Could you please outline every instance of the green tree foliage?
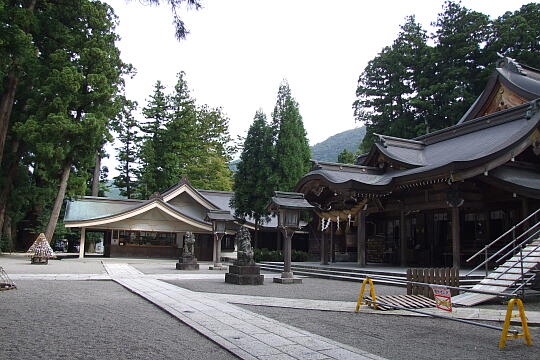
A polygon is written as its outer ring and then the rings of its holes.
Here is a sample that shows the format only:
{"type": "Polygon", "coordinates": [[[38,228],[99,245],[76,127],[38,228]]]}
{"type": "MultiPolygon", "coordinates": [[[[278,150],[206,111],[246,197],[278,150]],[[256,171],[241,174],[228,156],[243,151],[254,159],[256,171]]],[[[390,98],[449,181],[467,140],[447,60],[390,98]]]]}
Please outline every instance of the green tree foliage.
{"type": "Polygon", "coordinates": [[[120,194],[129,198],[133,198],[137,190],[137,184],[135,176],[137,155],[140,143],[140,136],[138,133],[138,123],[133,116],[132,112],[137,108],[136,102],[130,101],[126,101],[125,107],[120,114],[116,128],[118,135],[118,139],[122,146],[116,148],[117,152],[116,158],[119,163],[116,169],[119,173],[114,179],[114,185],[120,189],[120,194]]]}
{"type": "Polygon", "coordinates": [[[276,104],[272,116],[272,125],[274,130],[275,142],[273,174],[273,181],[276,190],[287,191],[292,191],[300,178],[308,172],[310,167],[310,159],[311,153],[299,109],[298,104],[292,96],[288,83],[284,82],[279,87],[276,104]]]}
{"type": "Polygon", "coordinates": [[[397,136],[415,136],[418,130],[426,126],[419,118],[412,103],[421,101],[420,95],[417,90],[421,81],[420,74],[426,71],[427,37],[424,30],[416,23],[415,18],[410,16],[402,27],[398,37],[391,46],[385,47],[378,56],[371,60],[360,77],[356,93],[357,99],[353,105],[357,120],[365,121],[367,129],[362,145],[364,150],[368,149],[374,141],[374,134],[381,133],[397,136]]]}
{"type": "Polygon", "coordinates": [[[522,6],[520,9],[514,12],[507,12],[493,21],[486,48],[488,53],[488,62],[493,63],[496,59],[496,53],[499,52],[502,54],[519,60],[525,64],[536,68],[540,68],[540,58],[538,55],[540,51],[540,25],[540,3],[531,3],[522,6]]]}
{"type": "MultiPolygon", "coordinates": [[[[43,230],[46,223],[48,240],[52,239],[65,195],[84,194],[89,171],[94,164],[95,154],[109,137],[108,122],[118,111],[116,96],[123,86],[122,75],[130,71],[130,67],[122,62],[115,44],[117,36],[114,32],[117,19],[109,6],[98,1],[75,0],[67,2],[11,2],[5,6],[25,19],[20,28],[32,36],[33,58],[17,78],[17,89],[7,138],[10,143],[9,165],[2,168],[2,178],[7,188],[12,187],[12,193],[20,197],[9,199],[8,214],[12,221],[25,219],[25,229],[32,228],[37,232],[43,230]],[[23,8],[30,3],[36,5],[31,9],[23,8]],[[23,206],[12,206],[22,200],[23,206]],[[12,10],[11,5],[20,8],[12,10]]],[[[4,20],[0,27],[9,28],[14,18],[4,20]]],[[[22,34],[20,30],[14,35],[17,40],[22,34]]]]}
{"type": "Polygon", "coordinates": [[[514,12],[508,12],[493,21],[483,14],[463,7],[459,2],[447,1],[433,25],[435,29],[429,38],[413,17],[408,17],[392,45],[386,47],[369,63],[360,76],[356,93],[357,99],[353,104],[356,120],[365,122],[367,131],[361,147],[362,151],[368,151],[374,140],[374,134],[379,133],[400,137],[411,138],[455,124],[470,106],[483,89],[488,76],[493,69],[498,52],[535,67],[539,66],[538,54],[540,39],[538,23],[540,19],[540,5],[529,4],[514,12]]]}
{"type": "Polygon", "coordinates": [[[230,190],[232,186],[232,174],[228,167],[228,162],[233,149],[229,145],[231,141],[228,128],[228,119],[219,108],[212,108],[205,105],[199,107],[191,96],[184,72],[180,72],[173,93],[169,95],[165,93],[163,85],[158,81],[148,104],[143,110],[146,121],[142,122],[141,129],[143,135],[142,144],[138,155],[140,166],[137,174],[141,198],[146,198],[155,192],[161,192],[175,184],[183,177],[189,178],[193,186],[200,188],[219,190],[230,190]]]}
{"type": "Polygon", "coordinates": [[[487,74],[483,70],[486,66],[483,47],[487,39],[489,24],[489,17],[481,13],[473,11],[462,6],[458,2],[447,1],[443,7],[443,12],[439,14],[438,19],[434,24],[436,28],[432,38],[436,45],[433,49],[433,66],[435,70],[429,81],[428,89],[432,102],[436,105],[432,108],[434,128],[438,129],[450,126],[456,123],[469,107],[484,88],[487,74]]]}
{"type": "Polygon", "coordinates": [[[243,149],[234,178],[234,186],[233,184],[234,195],[231,201],[231,206],[234,207],[236,216],[242,218],[252,217],[258,226],[267,215],[266,207],[273,192],[274,188],[273,184],[268,180],[272,178],[273,170],[273,132],[266,119],[266,115],[260,109],[256,113],[243,144],[243,149]]]}
{"type": "Polygon", "coordinates": [[[356,154],[346,149],[344,149],[338,156],[337,161],[338,163],[347,164],[354,164],[357,156],[356,154]]]}

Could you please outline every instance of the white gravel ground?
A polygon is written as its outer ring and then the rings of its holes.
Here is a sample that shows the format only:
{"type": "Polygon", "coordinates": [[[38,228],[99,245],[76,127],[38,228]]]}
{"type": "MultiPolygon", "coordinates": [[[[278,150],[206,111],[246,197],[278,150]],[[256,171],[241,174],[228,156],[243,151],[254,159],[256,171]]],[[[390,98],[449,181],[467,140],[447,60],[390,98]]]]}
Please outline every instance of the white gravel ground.
{"type": "Polygon", "coordinates": [[[506,349],[498,350],[500,332],[493,330],[440,319],[398,316],[383,316],[372,314],[340,313],[335,312],[304,310],[257,306],[241,305],[245,309],[295,326],[349,345],[354,346],[380,356],[395,360],[468,359],[484,359],[489,360],[504,359],[539,360],[538,343],[540,339],[540,327],[531,328],[533,346],[525,346],[523,339],[508,340],[506,349]]]}
{"type": "MultiPolygon", "coordinates": [[[[198,281],[180,280],[168,281],[169,283],[180,286],[193,291],[204,292],[230,294],[261,296],[305,299],[346,301],[356,301],[361,287],[361,283],[355,282],[338,281],[313,278],[303,278],[303,284],[281,284],[273,283],[270,279],[266,279],[263,285],[244,286],[225,283],[224,280],[204,280],[198,281]]],[[[380,295],[389,295],[406,294],[406,288],[380,285],[376,285],[376,293],[380,295]]]]}
{"type": "Polygon", "coordinates": [[[0,340],[0,359],[191,359],[235,359],[236,357],[161,310],[120,286],[110,281],[18,281],[18,290],[13,290],[0,292],[0,340]]]}

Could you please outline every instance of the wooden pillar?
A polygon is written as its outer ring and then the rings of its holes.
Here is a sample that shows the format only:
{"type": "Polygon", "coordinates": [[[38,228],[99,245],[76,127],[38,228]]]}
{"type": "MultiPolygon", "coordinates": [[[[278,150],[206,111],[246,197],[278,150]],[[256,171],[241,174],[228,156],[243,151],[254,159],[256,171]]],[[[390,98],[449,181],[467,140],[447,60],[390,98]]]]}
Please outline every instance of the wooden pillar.
{"type": "Polygon", "coordinates": [[[460,270],[460,220],[459,207],[455,206],[451,207],[452,219],[452,249],[453,267],[460,270]]]}
{"type": "Polygon", "coordinates": [[[406,243],[405,219],[405,215],[404,211],[401,211],[400,216],[400,264],[401,266],[405,266],[407,265],[406,252],[407,248],[406,243]]]}
{"type": "MultiPolygon", "coordinates": [[[[529,211],[528,202],[527,198],[521,198],[521,205],[522,219],[528,218],[526,217],[529,216],[529,211]]],[[[522,231],[526,231],[529,227],[529,221],[525,221],[527,222],[524,222],[521,228],[522,231]]]]}
{"type": "Polygon", "coordinates": [[[365,252],[366,248],[366,214],[364,210],[359,210],[357,214],[357,262],[359,266],[364,267],[366,266],[366,256],[365,252]]]}
{"type": "Polygon", "coordinates": [[[79,258],[84,258],[85,248],[85,229],[86,228],[82,227],[80,229],[80,243],[79,258]]]}
{"type": "Polygon", "coordinates": [[[332,221],[330,224],[330,262],[335,263],[335,250],[334,231],[334,226],[332,221]]]}
{"type": "Polygon", "coordinates": [[[324,231],[321,231],[320,249],[321,259],[321,264],[324,265],[328,265],[328,252],[325,235],[324,231]]]}

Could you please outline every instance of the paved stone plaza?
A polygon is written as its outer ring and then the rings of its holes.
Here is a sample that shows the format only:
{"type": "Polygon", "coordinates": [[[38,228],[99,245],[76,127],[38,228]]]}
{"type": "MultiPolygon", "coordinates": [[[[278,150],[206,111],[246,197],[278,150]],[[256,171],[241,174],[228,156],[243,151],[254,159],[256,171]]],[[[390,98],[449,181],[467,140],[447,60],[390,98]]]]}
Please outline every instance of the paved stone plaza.
{"type": "MultiPolygon", "coordinates": [[[[0,310],[3,314],[0,359],[65,358],[124,358],[137,359],[150,358],[223,359],[239,357],[245,359],[431,359],[435,357],[458,359],[502,359],[510,357],[537,359],[536,347],[526,347],[521,340],[509,341],[506,350],[498,350],[497,345],[500,334],[496,331],[438,319],[424,318],[401,312],[378,312],[364,308],[358,315],[353,312],[359,284],[355,283],[306,278],[301,286],[273,284],[270,278],[278,274],[266,274],[265,286],[239,286],[224,283],[224,271],[209,271],[204,263],[199,271],[176,271],[172,260],[112,259],[77,259],[51,260],[47,266],[30,265],[27,257],[0,255],[0,264],[17,284],[19,289],[0,293],[0,310]]],[[[488,320],[500,320],[503,305],[492,305],[490,309],[457,309],[452,316],[488,320]]],[[[527,311],[534,343],[539,340],[540,311],[527,311]]],[[[403,293],[403,288],[377,286],[377,291],[383,295],[403,293]]]]}

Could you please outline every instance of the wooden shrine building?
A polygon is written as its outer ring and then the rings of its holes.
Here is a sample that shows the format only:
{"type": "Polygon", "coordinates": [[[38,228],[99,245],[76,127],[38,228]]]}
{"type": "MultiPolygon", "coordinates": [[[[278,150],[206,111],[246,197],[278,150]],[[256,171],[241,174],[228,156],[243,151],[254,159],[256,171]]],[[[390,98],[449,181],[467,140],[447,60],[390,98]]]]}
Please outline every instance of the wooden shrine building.
{"type": "Polygon", "coordinates": [[[327,264],[329,253],[332,259],[357,260],[361,266],[371,261],[406,266],[460,266],[468,256],[480,249],[540,206],[540,71],[520,64],[509,58],[501,58],[484,91],[456,125],[412,139],[403,139],[379,134],[369,153],[359,156],[355,165],[314,162],[312,170],[301,179],[296,190],[305,194],[305,198],[316,207],[319,220],[317,235],[312,237],[310,247],[311,253],[320,253],[322,262],[327,264]]]}
{"type": "MultiPolygon", "coordinates": [[[[184,177],[179,183],[160,194],[155,194],[148,200],[120,199],[86,196],[68,202],[64,220],[65,228],[80,228],[80,256],[84,258],[85,236],[86,232],[98,232],[103,234],[104,242],[104,257],[154,257],[176,258],[182,253],[184,234],[189,231],[195,235],[195,256],[202,261],[212,261],[216,243],[212,234],[212,224],[208,219],[208,213],[214,210],[224,210],[234,214],[234,209],[230,207],[231,192],[195,189],[184,177]]],[[[275,248],[277,239],[277,221],[274,217],[261,225],[259,237],[261,245],[275,248]]],[[[234,239],[236,229],[232,225],[221,243],[222,256],[236,258],[234,239]]],[[[254,223],[248,218],[244,225],[254,230],[254,223]]]]}

